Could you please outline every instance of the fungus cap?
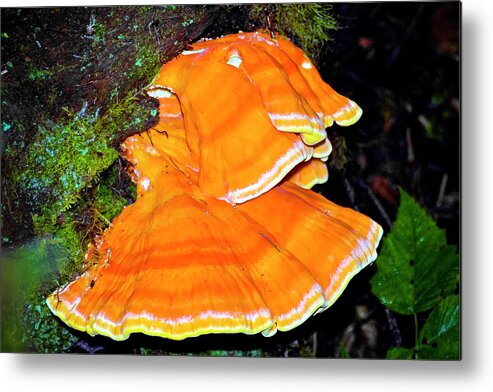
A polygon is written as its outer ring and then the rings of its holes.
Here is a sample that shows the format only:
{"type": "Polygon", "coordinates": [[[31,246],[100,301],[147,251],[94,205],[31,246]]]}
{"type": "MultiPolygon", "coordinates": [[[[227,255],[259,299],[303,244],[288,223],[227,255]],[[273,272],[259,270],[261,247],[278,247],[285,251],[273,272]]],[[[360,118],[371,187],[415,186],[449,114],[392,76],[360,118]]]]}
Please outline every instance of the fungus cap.
{"type": "Polygon", "coordinates": [[[261,33],[239,33],[212,40],[202,41],[192,45],[192,49],[165,64],[154,81],[154,85],[169,89],[176,94],[180,102],[185,121],[185,128],[192,152],[198,157],[200,167],[199,184],[205,193],[235,204],[250,200],[273,188],[297,165],[313,156],[316,146],[325,145],[325,153],[318,151],[316,155],[326,161],[328,141],[324,127],[334,121],[343,125],[354,123],[361,114],[361,109],[352,101],[338,94],[322,80],[316,69],[300,49],[281,36],[273,38],[261,33]],[[276,131],[284,133],[282,138],[276,131]]]}
{"type": "Polygon", "coordinates": [[[332,148],[321,124],[329,119],[349,123],[357,117],[354,106],[326,87],[319,89],[320,80],[310,72],[302,72],[301,54],[282,38],[273,39],[261,33],[243,33],[195,44],[192,49],[165,65],[148,92],[159,100],[159,123],[142,134],[129,137],[122,145],[123,155],[132,165],[130,173],[137,186],[137,200],[123,211],[88,251],[86,267],[80,276],[48,297],[47,306],[64,322],[78,330],[122,340],[137,332],[178,340],[208,333],[236,333],[273,335],[277,330],[286,331],[296,327],[312,315],[328,308],[338,297],[355,274],[374,260],[382,232],[381,227],[365,215],[336,205],[309,188],[328,179],[326,161],[332,148]],[[315,125],[316,130],[306,128],[305,120],[315,125]],[[281,113],[283,106],[292,112],[281,113]]]}

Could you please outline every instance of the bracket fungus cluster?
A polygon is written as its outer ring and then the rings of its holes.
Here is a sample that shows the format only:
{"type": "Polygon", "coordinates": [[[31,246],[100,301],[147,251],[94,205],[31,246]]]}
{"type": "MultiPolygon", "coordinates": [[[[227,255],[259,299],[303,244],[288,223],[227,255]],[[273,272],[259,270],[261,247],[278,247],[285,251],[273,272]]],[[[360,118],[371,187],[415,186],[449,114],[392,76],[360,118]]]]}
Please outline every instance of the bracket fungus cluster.
{"type": "Polygon", "coordinates": [[[217,39],[201,41],[162,67],[147,93],[159,100],[159,124],[143,133],[129,137],[122,145],[124,156],[132,165],[132,178],[137,184],[138,197],[135,203],[125,208],[87,253],[85,271],[76,279],[49,296],[47,303],[53,313],[75,329],[122,340],[137,332],[179,340],[208,333],[236,333],[273,335],[277,330],[285,331],[297,327],[313,314],[324,310],[333,304],[353,276],[376,258],[376,249],[382,234],[382,228],[369,218],[353,210],[338,206],[309,189],[328,180],[326,161],[332,149],[325,130],[335,122],[343,127],[359,120],[362,111],[354,102],[340,95],[324,82],[307,56],[287,39],[256,32],[231,35],[217,39]]]}

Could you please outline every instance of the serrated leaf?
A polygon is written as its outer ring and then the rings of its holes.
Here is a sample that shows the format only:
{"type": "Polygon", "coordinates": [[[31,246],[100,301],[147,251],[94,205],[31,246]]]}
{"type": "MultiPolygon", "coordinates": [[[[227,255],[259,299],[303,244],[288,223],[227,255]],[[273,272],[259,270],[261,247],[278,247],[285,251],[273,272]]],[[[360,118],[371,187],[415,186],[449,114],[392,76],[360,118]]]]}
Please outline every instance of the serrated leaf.
{"type": "Polygon", "coordinates": [[[392,347],[387,351],[387,355],[386,358],[389,359],[412,359],[414,353],[414,349],[410,349],[401,347],[392,347]]]}
{"type": "MultiPolygon", "coordinates": [[[[445,343],[434,345],[421,345],[419,349],[419,353],[417,355],[417,359],[447,360],[459,360],[460,356],[459,352],[460,352],[459,342],[456,336],[460,335],[459,334],[459,329],[457,325],[452,332],[451,330],[449,335],[453,335],[456,337],[448,337],[447,339],[450,343],[445,343]]],[[[445,339],[445,337],[440,339],[441,340],[445,339]]]]}
{"type": "Polygon", "coordinates": [[[396,220],[389,234],[384,238],[381,253],[376,263],[377,272],[371,281],[372,291],[386,307],[393,311],[403,314],[412,314],[429,310],[442,299],[454,291],[458,280],[458,257],[455,246],[447,246],[445,231],[438,228],[433,220],[427,213],[411,196],[401,189],[401,201],[396,220]]]}
{"type": "Polygon", "coordinates": [[[419,357],[429,359],[458,359],[460,350],[460,333],[459,329],[460,315],[460,310],[459,297],[455,294],[444,299],[430,314],[419,335],[419,357]]]}

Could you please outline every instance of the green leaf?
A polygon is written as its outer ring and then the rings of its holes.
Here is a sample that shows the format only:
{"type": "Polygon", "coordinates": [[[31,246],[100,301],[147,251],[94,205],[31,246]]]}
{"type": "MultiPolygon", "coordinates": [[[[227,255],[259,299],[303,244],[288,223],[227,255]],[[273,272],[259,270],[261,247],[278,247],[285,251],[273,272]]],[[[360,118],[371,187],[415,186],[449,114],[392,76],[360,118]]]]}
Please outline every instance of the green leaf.
{"type": "Polygon", "coordinates": [[[387,359],[413,359],[414,349],[410,349],[401,347],[391,347],[387,352],[387,359]]]}
{"type": "Polygon", "coordinates": [[[389,234],[384,238],[381,253],[376,263],[377,272],[371,281],[372,291],[386,307],[393,311],[403,314],[412,314],[422,312],[430,309],[437,303],[455,290],[458,280],[458,257],[455,246],[447,246],[445,231],[438,228],[433,220],[426,212],[411,196],[401,189],[400,191],[401,201],[396,220],[389,234]]]}
{"type": "Polygon", "coordinates": [[[419,335],[418,341],[421,343],[418,345],[419,357],[425,359],[459,359],[460,347],[460,333],[459,329],[460,321],[460,309],[459,298],[456,294],[446,298],[437,306],[433,310],[430,314],[419,335]]]}
{"type": "Polygon", "coordinates": [[[342,341],[339,344],[339,350],[340,354],[339,357],[344,359],[348,359],[351,358],[349,353],[342,341]]]}

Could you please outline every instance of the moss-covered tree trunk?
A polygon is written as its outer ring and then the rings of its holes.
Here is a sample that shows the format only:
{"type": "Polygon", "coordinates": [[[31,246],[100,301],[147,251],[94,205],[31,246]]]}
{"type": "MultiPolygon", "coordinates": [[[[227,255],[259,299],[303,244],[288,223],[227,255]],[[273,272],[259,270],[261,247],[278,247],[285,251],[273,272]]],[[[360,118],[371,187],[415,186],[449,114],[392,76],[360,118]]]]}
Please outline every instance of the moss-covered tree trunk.
{"type": "Polygon", "coordinates": [[[92,183],[97,176],[111,165],[117,158],[115,147],[128,135],[148,128],[157,113],[154,102],[142,94],[143,89],[152,79],[162,64],[180,52],[191,42],[198,38],[217,16],[217,7],[186,6],[134,7],[2,9],[2,124],[5,147],[2,162],[4,239],[16,240],[33,233],[32,215],[42,233],[41,226],[54,224],[60,215],[76,203],[83,189],[92,183]]]}

